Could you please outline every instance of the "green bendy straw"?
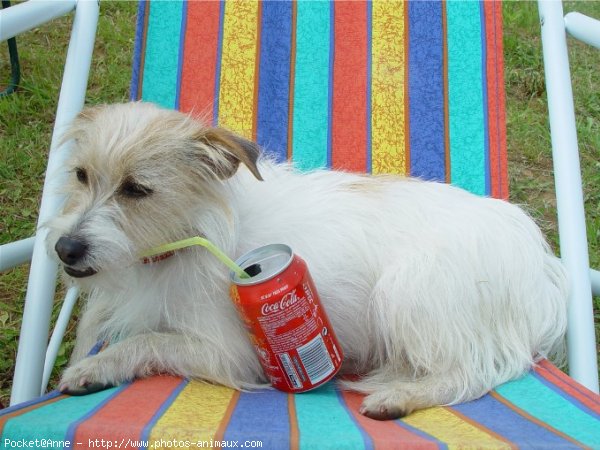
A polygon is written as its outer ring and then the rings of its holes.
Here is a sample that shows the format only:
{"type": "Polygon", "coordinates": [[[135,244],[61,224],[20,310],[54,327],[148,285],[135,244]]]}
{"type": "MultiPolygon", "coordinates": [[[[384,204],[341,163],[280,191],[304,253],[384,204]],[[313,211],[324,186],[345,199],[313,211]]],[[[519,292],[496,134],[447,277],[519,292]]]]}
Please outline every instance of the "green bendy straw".
{"type": "Polygon", "coordinates": [[[193,246],[200,246],[204,247],[214,255],[240,278],[249,278],[249,275],[239,266],[217,247],[213,243],[206,239],[198,236],[193,237],[155,247],[144,252],[139,256],[142,258],[154,256],[164,253],[181,249],[193,246]]]}

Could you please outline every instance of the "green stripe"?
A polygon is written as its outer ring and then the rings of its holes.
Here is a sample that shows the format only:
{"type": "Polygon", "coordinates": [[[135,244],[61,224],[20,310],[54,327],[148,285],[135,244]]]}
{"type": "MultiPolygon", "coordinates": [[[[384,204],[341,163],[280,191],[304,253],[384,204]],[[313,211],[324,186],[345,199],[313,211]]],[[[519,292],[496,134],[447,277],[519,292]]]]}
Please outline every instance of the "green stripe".
{"type": "Polygon", "coordinates": [[[485,171],[485,135],[482,60],[482,39],[480,1],[450,1],[445,3],[447,11],[448,79],[449,122],[451,183],[483,196],[486,192],[485,171]]]}
{"type": "Polygon", "coordinates": [[[58,441],[64,441],[67,437],[67,433],[71,425],[84,417],[114,394],[121,388],[117,387],[84,396],[69,397],[37,408],[8,420],[4,427],[0,444],[0,449],[4,448],[5,439],[15,440],[26,439],[24,440],[47,439],[58,441]]]}
{"type": "Polygon", "coordinates": [[[292,159],[299,168],[308,170],[327,166],[328,144],[329,99],[330,15],[330,2],[297,2],[296,52],[293,109],[293,122],[292,159]]]}
{"type": "Polygon", "coordinates": [[[155,1],[147,4],[150,8],[146,44],[142,91],[143,100],[156,103],[168,108],[176,108],[177,79],[183,2],[179,1],[155,1]]]}
{"type": "Polygon", "coordinates": [[[496,388],[496,392],[515,405],[543,422],[569,436],[583,444],[595,448],[600,447],[600,427],[597,420],[574,405],[536,379],[533,375],[529,374],[524,378],[508,383],[496,388]]]}
{"type": "Polygon", "coordinates": [[[340,401],[333,382],[329,382],[316,390],[294,396],[295,406],[299,432],[299,449],[337,449],[341,448],[354,449],[361,449],[365,447],[364,441],[361,433],[355,424],[349,413],[340,401]],[[340,447],[342,441],[344,446],[340,447]]]}

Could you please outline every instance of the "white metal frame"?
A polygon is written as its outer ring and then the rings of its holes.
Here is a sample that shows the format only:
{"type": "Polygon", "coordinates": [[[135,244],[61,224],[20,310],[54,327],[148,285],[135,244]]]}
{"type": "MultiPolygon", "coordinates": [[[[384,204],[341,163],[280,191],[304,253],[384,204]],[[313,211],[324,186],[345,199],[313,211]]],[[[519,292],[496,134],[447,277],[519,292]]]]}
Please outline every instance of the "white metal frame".
{"type": "MultiPolygon", "coordinates": [[[[38,221],[38,227],[58,212],[63,200],[57,189],[64,181],[62,168],[68,151],[67,145],[59,145],[61,136],[67,126],[83,107],[95,38],[99,12],[98,0],[30,0],[0,11],[0,41],[6,40],[58,17],[75,11],[56,115],[38,221]]],[[[44,365],[52,367],[68,320],[67,309],[71,309],[77,295],[75,291],[69,292],[54,336],[51,347],[47,350],[50,317],[54,298],[57,273],[57,265],[47,254],[44,244],[46,232],[43,228],[38,228],[36,237],[2,247],[2,270],[27,260],[31,253],[31,264],[11,397],[11,405],[39,396],[46,388],[41,382],[49,377],[48,368],[44,376],[44,365]],[[49,357],[46,362],[46,351],[49,357]]]]}
{"type": "Polygon", "coordinates": [[[596,46],[600,43],[600,22],[577,13],[572,13],[563,18],[562,0],[537,0],[541,26],[544,64],[548,102],[557,203],[561,256],[571,280],[571,295],[568,314],[568,359],[570,376],[594,392],[599,393],[597,355],[593,315],[592,290],[592,279],[594,279],[594,292],[600,289],[598,282],[599,274],[595,271],[590,272],[580,165],[572,89],[566,35],[566,30],[575,37],[596,46]]]}
{"type": "MultiPolygon", "coordinates": [[[[600,22],[574,12],[563,18],[561,0],[538,0],[541,23],[557,197],[562,259],[571,276],[572,296],[569,311],[569,325],[568,338],[570,372],[574,379],[598,393],[597,359],[595,343],[591,292],[600,294],[600,272],[589,269],[589,259],[585,228],[579,159],[565,30],[585,42],[600,48],[600,22]]],[[[56,192],[63,179],[61,169],[68,150],[65,145],[59,147],[59,139],[65,127],[83,107],[99,12],[97,0],[31,0],[0,11],[0,42],[75,10],[75,15],[59,99],[40,211],[38,226],[59,211],[63,198],[56,192]]],[[[70,290],[67,294],[53,335],[48,346],[48,333],[57,272],[56,263],[47,255],[44,243],[46,235],[43,229],[39,229],[36,237],[0,246],[0,270],[11,268],[28,260],[32,261],[14,378],[11,404],[19,403],[40,395],[45,389],[77,295],[76,290],[70,290]]]]}

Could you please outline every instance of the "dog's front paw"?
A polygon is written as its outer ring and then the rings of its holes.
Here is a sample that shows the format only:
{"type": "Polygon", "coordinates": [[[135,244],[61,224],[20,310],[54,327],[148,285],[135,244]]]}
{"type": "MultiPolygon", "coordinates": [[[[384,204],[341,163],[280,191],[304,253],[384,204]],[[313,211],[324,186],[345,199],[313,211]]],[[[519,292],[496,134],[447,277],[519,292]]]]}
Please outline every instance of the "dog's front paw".
{"type": "Polygon", "coordinates": [[[406,394],[401,391],[395,390],[386,390],[379,391],[367,396],[364,400],[359,410],[360,413],[372,419],[379,420],[389,420],[401,418],[409,414],[416,408],[409,399],[406,394]]]}
{"type": "Polygon", "coordinates": [[[59,384],[59,390],[63,393],[71,395],[84,395],[99,391],[114,386],[124,380],[117,380],[114,374],[117,371],[111,369],[111,365],[110,361],[103,360],[98,356],[93,356],[84,359],[73,366],[69,367],[64,373],[59,384]]]}

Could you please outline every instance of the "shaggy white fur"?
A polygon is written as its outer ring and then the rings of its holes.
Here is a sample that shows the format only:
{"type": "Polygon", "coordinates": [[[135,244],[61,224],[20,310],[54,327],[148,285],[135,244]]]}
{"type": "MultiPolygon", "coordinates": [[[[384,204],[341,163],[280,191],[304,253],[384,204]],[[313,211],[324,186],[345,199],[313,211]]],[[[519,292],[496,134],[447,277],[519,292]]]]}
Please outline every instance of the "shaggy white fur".
{"type": "Polygon", "coordinates": [[[301,174],[288,164],[278,164],[259,154],[255,145],[222,129],[208,128],[183,114],[139,102],[98,107],[83,111],[65,138],[74,141],[64,212],[50,223],[49,248],[57,251],[71,279],[88,292],[71,365],[63,375],[61,389],[70,391],[92,383],[117,384],[132,378],[165,372],[208,380],[244,390],[265,384],[266,380],[228,294],[228,269],[204,249],[186,249],[159,263],[142,265],[137,256],[145,249],[202,233],[233,258],[267,243],[285,243],[306,260],[346,358],[342,371],[364,375],[359,381],[344,383],[346,387],[368,394],[360,412],[376,419],[399,417],[419,408],[476,399],[502,382],[521,376],[540,357],[561,356],[566,325],[567,281],[560,261],[552,255],[537,226],[521,209],[504,201],[479,197],[448,185],[391,176],[369,176],[321,170],[301,174]],[[95,357],[83,358],[98,339],[107,339],[114,343],[95,357]]]}

